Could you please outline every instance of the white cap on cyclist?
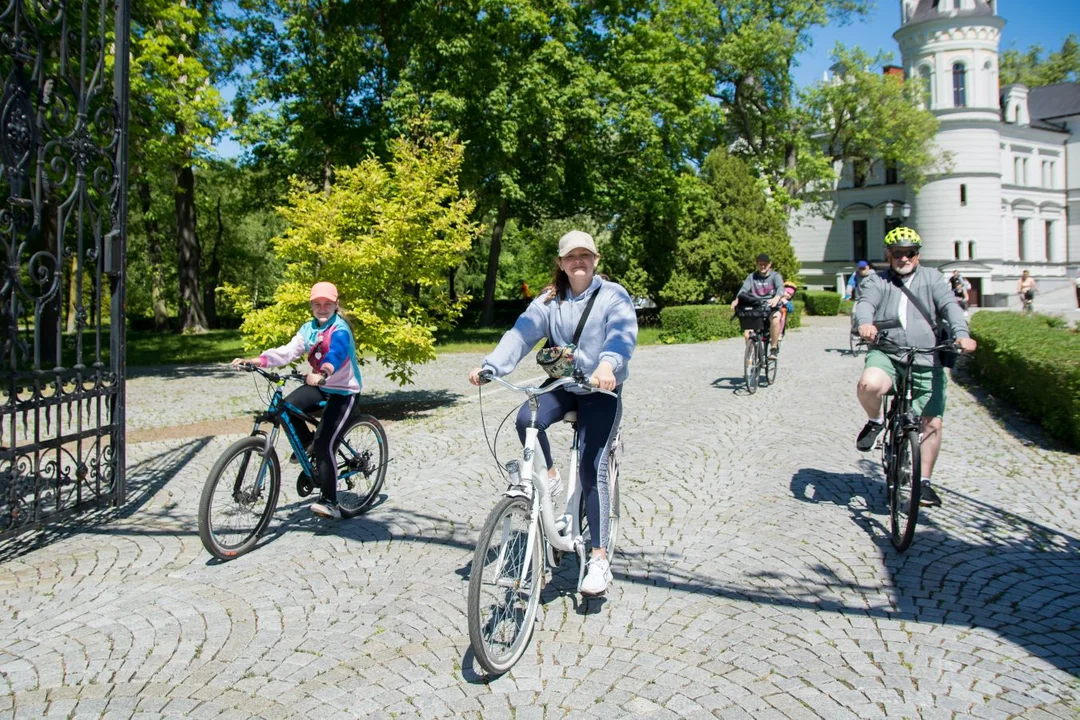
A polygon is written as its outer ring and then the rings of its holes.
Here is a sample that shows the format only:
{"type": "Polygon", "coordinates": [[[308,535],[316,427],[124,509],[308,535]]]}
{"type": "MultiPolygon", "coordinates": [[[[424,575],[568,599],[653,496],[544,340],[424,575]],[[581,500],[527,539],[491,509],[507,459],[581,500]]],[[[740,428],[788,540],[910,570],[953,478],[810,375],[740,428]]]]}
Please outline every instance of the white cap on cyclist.
{"type": "Polygon", "coordinates": [[[595,243],[591,235],[583,231],[577,230],[572,230],[561,237],[559,241],[558,250],[559,257],[566,257],[573,249],[583,248],[588,250],[594,254],[598,254],[595,243]]]}

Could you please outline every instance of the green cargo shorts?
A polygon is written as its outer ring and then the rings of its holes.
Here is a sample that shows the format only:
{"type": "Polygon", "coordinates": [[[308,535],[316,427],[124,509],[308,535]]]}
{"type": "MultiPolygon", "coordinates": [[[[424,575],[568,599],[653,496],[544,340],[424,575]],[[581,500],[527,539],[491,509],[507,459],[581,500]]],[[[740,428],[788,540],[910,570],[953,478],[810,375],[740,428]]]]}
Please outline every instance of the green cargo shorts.
{"type": "MultiPolygon", "coordinates": [[[[945,411],[947,383],[943,367],[928,368],[916,366],[912,372],[912,406],[917,415],[930,418],[943,417],[945,411]]],[[[895,388],[899,371],[893,360],[879,350],[873,349],[867,353],[864,368],[874,367],[884,371],[891,379],[895,388]]]]}

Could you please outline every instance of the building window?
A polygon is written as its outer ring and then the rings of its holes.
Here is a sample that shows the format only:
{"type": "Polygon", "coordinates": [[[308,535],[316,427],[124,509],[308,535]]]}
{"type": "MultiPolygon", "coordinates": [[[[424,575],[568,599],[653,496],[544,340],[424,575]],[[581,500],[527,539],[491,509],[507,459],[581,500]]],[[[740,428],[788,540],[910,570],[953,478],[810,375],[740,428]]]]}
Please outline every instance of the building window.
{"type": "Polygon", "coordinates": [[[1048,262],[1056,262],[1053,251],[1053,244],[1052,246],[1054,223],[1049,220],[1045,222],[1044,230],[1045,234],[1044,240],[1045,246],[1045,257],[1048,262]]]}
{"type": "Polygon", "coordinates": [[[960,184],[960,206],[967,206],[967,193],[966,184],[960,184]]]}
{"type": "Polygon", "coordinates": [[[1020,184],[1024,185],[1028,185],[1028,177],[1029,179],[1028,170],[1028,159],[1023,157],[1022,164],[1022,181],[1020,184]]]}
{"type": "Polygon", "coordinates": [[[1018,255],[1020,261],[1023,261],[1027,260],[1025,253],[1025,244],[1027,220],[1024,218],[1017,218],[1017,225],[1018,255]]]}
{"type": "Polygon", "coordinates": [[[1022,183],[1021,176],[1022,178],[1022,160],[1018,157],[1014,157],[1014,185],[1021,185],[1022,183]]]}
{"type": "Polygon", "coordinates": [[[925,109],[931,109],[933,105],[933,81],[931,69],[927,64],[920,67],[919,72],[921,87],[922,100],[925,109]]]}
{"type": "Polygon", "coordinates": [[[960,241],[956,241],[954,244],[954,260],[962,260],[962,249],[963,243],[960,241]]]}
{"type": "Polygon", "coordinates": [[[867,229],[868,225],[867,220],[854,220],[852,224],[853,242],[853,261],[864,260],[868,259],[868,253],[867,240],[868,234],[867,229]]]}
{"type": "Polygon", "coordinates": [[[868,171],[867,163],[860,160],[855,160],[852,167],[853,171],[853,187],[860,188],[866,186],[868,171]]]}
{"type": "Polygon", "coordinates": [[[898,169],[896,163],[893,161],[885,161],[885,184],[898,184],[898,169]]]}
{"type": "Polygon", "coordinates": [[[972,260],[976,258],[976,249],[975,251],[976,246],[974,241],[968,241],[968,258],[972,260]]]}
{"type": "Polygon", "coordinates": [[[1056,189],[1056,163],[1053,161],[1048,162],[1048,163],[1048,178],[1047,182],[1045,186],[1050,189],[1056,189]]]}
{"type": "Polygon", "coordinates": [[[966,80],[965,82],[966,70],[964,64],[959,62],[952,65],[954,107],[966,107],[966,80]]]}
{"type": "Polygon", "coordinates": [[[1041,166],[1041,183],[1043,188],[1050,188],[1049,175],[1049,163],[1046,161],[1042,161],[1041,166]]]}

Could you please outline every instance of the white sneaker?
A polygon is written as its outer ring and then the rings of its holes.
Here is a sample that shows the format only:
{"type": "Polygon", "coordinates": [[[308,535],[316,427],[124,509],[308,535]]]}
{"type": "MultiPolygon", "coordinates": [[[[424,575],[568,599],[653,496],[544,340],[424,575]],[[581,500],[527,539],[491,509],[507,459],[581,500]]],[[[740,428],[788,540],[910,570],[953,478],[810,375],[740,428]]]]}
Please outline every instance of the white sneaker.
{"type": "Polygon", "coordinates": [[[595,557],[587,563],[587,571],[581,585],[580,591],[582,595],[591,596],[597,596],[605,593],[612,578],[609,561],[605,558],[595,557]]]}
{"type": "Polygon", "coordinates": [[[331,503],[324,499],[319,500],[310,506],[311,511],[317,515],[324,518],[340,520],[342,516],[339,508],[336,503],[331,503]]]}
{"type": "Polygon", "coordinates": [[[549,496],[554,502],[557,498],[560,498],[563,491],[563,485],[560,471],[557,471],[555,477],[547,477],[549,496]]]}

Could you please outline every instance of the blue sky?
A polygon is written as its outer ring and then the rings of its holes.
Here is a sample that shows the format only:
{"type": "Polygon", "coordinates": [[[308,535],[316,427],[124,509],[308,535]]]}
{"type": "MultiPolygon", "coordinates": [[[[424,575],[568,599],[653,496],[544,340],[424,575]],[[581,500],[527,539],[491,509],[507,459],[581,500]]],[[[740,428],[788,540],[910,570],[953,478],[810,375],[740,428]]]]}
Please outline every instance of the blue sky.
{"type": "MultiPolygon", "coordinates": [[[[876,0],[867,20],[844,26],[828,26],[813,33],[814,45],[809,51],[799,57],[800,66],[795,69],[795,78],[798,85],[803,86],[819,81],[830,66],[829,53],[838,41],[849,47],[858,45],[873,56],[879,49],[893,53],[893,59],[898,65],[900,60],[899,51],[892,35],[900,26],[900,0],[876,0]]],[[[1047,51],[1057,51],[1070,33],[1080,34],[1080,0],[999,0],[998,12],[1006,21],[1000,50],[1014,49],[1025,50],[1032,45],[1040,45],[1047,51]]]]}
{"type": "MultiPolygon", "coordinates": [[[[799,57],[799,65],[795,69],[795,78],[798,85],[803,86],[819,81],[830,66],[829,53],[837,41],[849,46],[858,45],[872,55],[881,50],[892,52],[894,62],[899,63],[899,52],[892,35],[900,25],[900,0],[876,0],[875,6],[866,20],[843,26],[834,25],[819,29],[813,35],[814,41],[811,49],[799,57]]],[[[999,0],[999,12],[1006,20],[1001,46],[1002,50],[1013,48],[1024,50],[1033,45],[1040,45],[1047,51],[1060,49],[1063,42],[1070,33],[1080,34],[1080,0],[999,0]]],[[[240,153],[240,146],[230,138],[224,138],[218,143],[217,150],[222,157],[234,157],[240,153]]],[[[232,88],[222,90],[230,100],[233,93],[232,88]]]]}

